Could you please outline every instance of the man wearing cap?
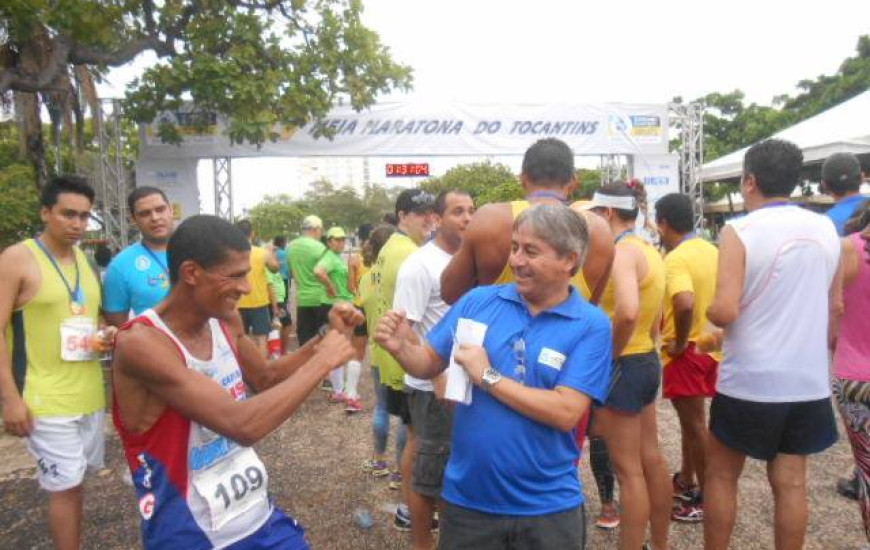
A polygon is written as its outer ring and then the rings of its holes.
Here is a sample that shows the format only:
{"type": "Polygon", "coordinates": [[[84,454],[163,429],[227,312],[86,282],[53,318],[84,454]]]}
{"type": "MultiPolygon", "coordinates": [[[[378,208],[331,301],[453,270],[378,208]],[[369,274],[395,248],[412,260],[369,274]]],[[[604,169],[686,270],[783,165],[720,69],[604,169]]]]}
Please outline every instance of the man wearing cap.
{"type": "Polygon", "coordinates": [[[822,166],[821,177],[823,190],[834,198],[836,204],[825,214],[833,221],[838,233],[842,236],[845,235],[844,227],[846,223],[858,207],[867,197],[858,192],[863,179],[863,175],[860,163],[856,156],[850,153],[836,153],[827,158],[822,166]]]}
{"type": "MultiPolygon", "coordinates": [[[[566,203],[576,185],[573,151],[563,141],[553,138],[538,140],[525,152],[520,179],[526,196],[525,200],[502,203],[490,203],[477,210],[463,238],[462,245],[442,274],[441,286],[442,296],[447,303],[454,303],[466,292],[475,286],[513,282],[514,277],[508,261],[511,250],[511,225],[520,213],[531,205],[545,203],[566,203]]],[[[613,255],[612,238],[605,222],[588,211],[580,211],[586,220],[590,235],[589,251],[582,269],[573,277],[572,282],[586,299],[596,303],[605,286],[613,255]]]]}
{"type": "Polygon", "coordinates": [[[256,240],[252,225],[249,220],[244,219],[235,223],[251,244],[251,270],[247,275],[251,291],[240,298],[238,304],[238,310],[241,315],[245,331],[252,339],[265,358],[268,354],[267,349],[267,337],[271,328],[271,314],[269,284],[266,275],[266,269],[274,273],[280,269],[276,257],[264,248],[255,245],[256,240]]]}
{"type": "MultiPolygon", "coordinates": [[[[395,211],[398,219],[397,230],[384,245],[377,258],[376,265],[380,277],[380,281],[376,290],[378,319],[392,309],[399,269],[406,258],[427,240],[434,228],[434,209],[435,197],[421,189],[415,188],[402,191],[397,198],[395,211]]],[[[404,371],[391,355],[385,354],[380,369],[380,382],[387,387],[386,409],[391,415],[399,417],[403,424],[407,426],[407,440],[400,469],[402,482],[403,501],[407,502],[410,491],[410,481],[413,462],[413,435],[410,425],[410,412],[404,390],[404,371]]],[[[410,515],[404,507],[400,507],[396,514],[395,526],[402,531],[410,528],[410,515]]]]}
{"type": "Polygon", "coordinates": [[[324,323],[328,308],[323,305],[326,299],[326,293],[323,286],[314,275],[314,267],[327,250],[324,244],[320,241],[323,224],[320,218],[312,214],[302,220],[302,235],[291,242],[288,246],[289,267],[297,286],[296,302],[297,306],[297,332],[298,342],[300,347],[316,335],[317,331],[324,323]]]}

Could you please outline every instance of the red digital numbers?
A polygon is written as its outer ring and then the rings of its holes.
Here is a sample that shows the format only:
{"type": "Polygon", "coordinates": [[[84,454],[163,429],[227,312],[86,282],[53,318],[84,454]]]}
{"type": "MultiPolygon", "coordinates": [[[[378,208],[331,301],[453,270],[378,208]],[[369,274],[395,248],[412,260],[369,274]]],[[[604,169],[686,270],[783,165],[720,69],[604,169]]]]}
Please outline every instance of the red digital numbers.
{"type": "Polygon", "coordinates": [[[412,177],[429,176],[429,163],[388,163],[386,166],[386,177],[412,177]]]}

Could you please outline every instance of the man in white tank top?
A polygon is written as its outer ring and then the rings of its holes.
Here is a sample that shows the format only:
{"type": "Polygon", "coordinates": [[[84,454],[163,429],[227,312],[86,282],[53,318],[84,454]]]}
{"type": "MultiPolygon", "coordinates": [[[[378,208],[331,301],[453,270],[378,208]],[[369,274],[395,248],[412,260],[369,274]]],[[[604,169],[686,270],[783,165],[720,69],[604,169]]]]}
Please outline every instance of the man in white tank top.
{"type": "Polygon", "coordinates": [[[329,314],[329,324],[297,351],[267,362],[245,331],[237,307],[239,298],[249,291],[250,245],[240,230],[216,216],[189,217],[175,232],[167,245],[171,292],[161,303],[124,326],[117,336],[113,365],[113,416],[131,470],[143,523],[143,544],[146,549],[174,547],[199,550],[224,548],[302,550],[308,547],[300,526],[271,505],[267,471],[251,446],[285,422],[332,369],[354,356],[349,334],[363,317],[350,303],[335,304],[329,314]],[[255,388],[258,395],[247,397],[247,387],[255,388]]]}
{"type": "Polygon", "coordinates": [[[706,314],[711,322],[725,329],[724,353],[717,393],[711,405],[705,500],[705,550],[726,550],[735,521],[737,483],[747,456],[766,461],[775,501],[775,537],[777,549],[802,548],[807,524],[806,457],[830,447],[837,439],[828,383],[828,332],[832,290],[839,275],[839,245],[836,231],[830,219],[790,204],[788,199],[797,185],[803,161],[802,153],[794,144],[779,140],[768,140],[752,146],[745,155],[741,189],[748,215],[729,222],[720,235],[720,251],[716,295],[706,314]]]}

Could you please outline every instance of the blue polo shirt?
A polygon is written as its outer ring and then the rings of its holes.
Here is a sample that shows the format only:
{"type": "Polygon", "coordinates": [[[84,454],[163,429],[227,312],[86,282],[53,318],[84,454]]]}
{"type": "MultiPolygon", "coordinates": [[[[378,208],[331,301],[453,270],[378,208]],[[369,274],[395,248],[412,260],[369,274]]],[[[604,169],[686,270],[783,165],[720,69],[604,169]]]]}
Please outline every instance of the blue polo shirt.
{"type": "Polygon", "coordinates": [[[141,242],[129,246],[117,255],[110,263],[107,269],[103,285],[103,309],[109,313],[125,313],[131,310],[136,315],[157,305],[169,292],[169,281],[167,255],[165,251],[150,251],[141,242]]]}
{"type": "Polygon", "coordinates": [[[279,264],[280,273],[283,279],[288,280],[290,275],[288,268],[288,254],[286,249],[277,248],[276,251],[276,258],[279,264]]]}
{"type": "Polygon", "coordinates": [[[857,209],[869,197],[858,194],[841,199],[830,209],[825,214],[833,221],[839,235],[845,236],[845,224],[857,209]]]}
{"type": "MultiPolygon", "coordinates": [[[[520,414],[475,385],[471,405],[457,404],[455,411],[451,454],[444,476],[442,497],[450,503],[486,513],[502,515],[536,516],[560,512],[577,507],[583,502],[582,489],[575,464],[580,455],[574,432],[563,432],[520,414]]],[[[584,300],[573,287],[564,302],[533,317],[513,284],[477,288],[465,294],[427,335],[428,344],[446,363],[449,359],[459,318],[471,319],[488,325],[483,344],[492,366],[506,377],[520,378],[515,366],[521,362],[525,365],[524,385],[549,390],[561,385],[580,391],[600,404],[605,400],[611,372],[611,323],[604,313],[584,300]]]]}

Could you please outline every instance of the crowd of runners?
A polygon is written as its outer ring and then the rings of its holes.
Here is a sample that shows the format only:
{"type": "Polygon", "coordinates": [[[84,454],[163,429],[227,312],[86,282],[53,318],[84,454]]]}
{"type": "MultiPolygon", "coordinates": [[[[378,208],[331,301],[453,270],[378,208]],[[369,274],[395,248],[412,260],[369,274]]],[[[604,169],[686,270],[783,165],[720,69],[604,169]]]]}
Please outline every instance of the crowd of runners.
{"type": "Polygon", "coordinates": [[[804,166],[800,149],[785,140],[766,140],[747,150],[740,186],[746,214],[728,221],[713,244],[697,233],[691,198],[671,193],[649,205],[643,183],[633,180],[601,186],[589,200],[568,201],[576,188],[574,154],[564,142],[547,138],[529,146],[522,163],[523,200],[486,204],[476,210],[473,197],[458,188],[433,195],[420,188],[404,189],[386,219],[356,228],[326,227],[315,212],[303,219],[296,239],[277,236],[263,244],[249,220],[230,222],[207,215],[191,216],[176,227],[170,200],[160,188],[139,187],[130,194],[127,206],[142,238],[99,268],[78,246],[88,226],[95,193],[86,180],[71,175],[54,178],[41,193],[43,232],[0,253],[0,391],[5,431],[23,438],[37,465],[38,485],[48,493],[48,527],[57,550],[81,548],[84,475],[103,466],[105,412],[104,366],[110,367],[111,417],[123,447],[146,549],[307,549],[303,526],[272,504],[268,469],[252,446],[287,420],[318,387],[349,414],[371,413],[372,447],[359,473],[385,479],[402,496],[392,526],[410,532],[413,549],[584,549],[587,525],[618,530],[620,550],[668,550],[671,521],[703,523],[705,549],[726,550],[736,521],[738,481],[747,457],[766,462],[774,505],[774,537],[777,550],[802,548],[808,520],[806,459],[837,441],[836,407],[855,456],[855,473],[838,487],[856,501],[870,540],[870,234],[870,202],[859,191],[865,174],[853,154],[833,154],[821,167],[822,186],[837,202],[825,217],[790,202],[804,166]],[[660,450],[655,405],[660,396],[672,403],[680,423],[682,460],[673,473],[660,450]],[[587,461],[594,475],[598,503],[590,507],[577,473],[587,461]],[[371,376],[374,402],[363,402],[358,386],[371,376]],[[396,456],[386,454],[392,432],[396,456]]]}

